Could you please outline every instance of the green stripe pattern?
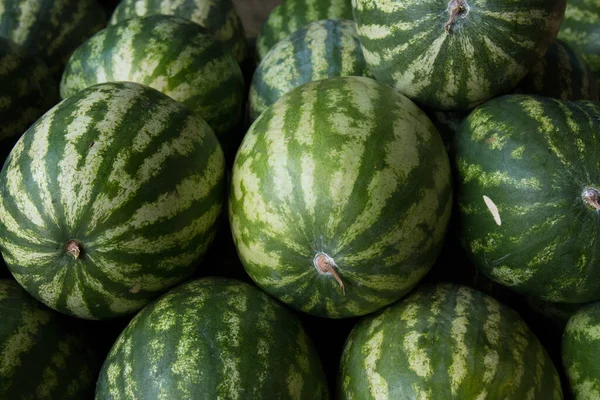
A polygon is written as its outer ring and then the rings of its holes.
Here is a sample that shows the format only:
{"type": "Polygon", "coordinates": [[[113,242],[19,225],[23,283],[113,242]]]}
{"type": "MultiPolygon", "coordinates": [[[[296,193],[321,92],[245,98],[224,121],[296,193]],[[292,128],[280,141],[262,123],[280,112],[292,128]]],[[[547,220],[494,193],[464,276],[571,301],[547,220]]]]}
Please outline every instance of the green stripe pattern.
{"type": "Polygon", "coordinates": [[[99,84],[81,91],[60,103],[35,123],[18,141],[0,174],[0,250],[13,275],[28,292],[53,309],[81,318],[100,319],[129,314],[141,308],[156,296],[189,276],[213,239],[225,196],[224,156],[216,138],[207,124],[182,105],[152,88],[129,82],[99,84]],[[73,248],[79,249],[80,254],[73,253],[73,248]]]}
{"type": "Polygon", "coordinates": [[[4,161],[10,150],[19,137],[44,113],[58,102],[58,86],[47,67],[39,58],[28,54],[25,50],[8,39],[0,37],[0,162],[4,161]]]}
{"type": "Polygon", "coordinates": [[[406,299],[360,321],[348,337],[342,358],[338,383],[341,400],[369,400],[408,399],[431,400],[441,399],[456,400],[561,400],[563,396],[558,373],[546,351],[518,314],[513,310],[490,297],[469,287],[452,284],[424,285],[406,299]]]}
{"type": "Polygon", "coordinates": [[[152,399],[159,400],[186,399],[262,399],[285,400],[328,400],[327,383],[318,355],[297,317],[284,307],[252,285],[229,279],[217,278],[205,278],[184,284],[172,290],[137,314],[116,341],[103,366],[96,389],[96,400],[152,399]]]}
{"type": "Polygon", "coordinates": [[[551,41],[556,37],[564,14],[565,0],[531,0],[512,2],[507,6],[506,0],[455,0],[449,1],[427,0],[391,0],[387,1],[353,0],[354,17],[366,60],[376,79],[391,85],[414,101],[432,110],[443,111],[468,110],[493,97],[511,91],[527,73],[535,61],[542,57],[551,41]]]}
{"type": "Polygon", "coordinates": [[[276,44],[261,61],[254,74],[249,96],[249,107],[250,117],[253,121],[268,107],[283,95],[296,87],[308,82],[340,76],[370,76],[361,48],[354,22],[349,20],[329,19],[310,23],[276,44]]]}
{"type": "Polygon", "coordinates": [[[311,22],[327,19],[341,19],[352,20],[352,11],[351,0],[285,0],[274,9],[263,24],[256,40],[256,58],[257,62],[264,58],[271,48],[280,41],[311,22]]]}
{"type": "Polygon", "coordinates": [[[155,15],[147,17],[131,19],[117,25],[112,25],[95,35],[75,51],[68,63],[61,82],[61,95],[64,99],[80,90],[98,83],[116,81],[132,81],[152,87],[182,103],[208,123],[224,147],[228,145],[231,131],[241,118],[244,95],[244,83],[241,70],[234,58],[203,28],[188,20],[172,16],[155,15]]]}
{"type": "Polygon", "coordinates": [[[594,199],[583,195],[590,189],[600,188],[600,165],[595,158],[600,152],[600,103],[591,101],[567,102],[539,96],[521,95],[509,95],[492,100],[472,112],[462,125],[456,140],[457,189],[459,206],[459,220],[461,241],[480,270],[494,280],[520,293],[552,302],[579,303],[594,301],[600,299],[600,228],[597,209],[592,206],[594,199]]]}
{"type": "Polygon", "coordinates": [[[600,398],[600,365],[598,361],[600,357],[600,302],[584,307],[572,316],[568,323],[563,336],[562,347],[562,360],[568,376],[571,391],[575,400],[596,400],[600,398]]]}
{"type": "Polygon", "coordinates": [[[557,40],[550,45],[546,54],[541,60],[534,65],[529,73],[518,85],[516,93],[531,94],[555,98],[566,101],[589,100],[598,100],[598,90],[596,78],[585,61],[579,53],[574,51],[567,43],[557,40]]]}
{"type": "Polygon", "coordinates": [[[247,42],[242,24],[231,0],[122,0],[115,9],[110,20],[109,24],[117,24],[128,19],[158,14],[165,15],[172,15],[188,19],[208,29],[225,48],[232,52],[239,64],[247,57],[247,42]]]}
{"type": "Polygon", "coordinates": [[[412,289],[429,270],[438,255],[451,211],[452,195],[449,160],[438,132],[427,117],[415,104],[386,85],[365,77],[339,77],[307,83],[284,95],[258,118],[247,133],[234,162],[229,200],[230,222],[238,253],[248,274],[262,289],[298,310],[320,316],[339,318],[367,314],[395,301],[412,289]]]}
{"type": "Polygon", "coordinates": [[[83,331],[71,320],[49,309],[34,299],[13,280],[0,280],[0,357],[0,399],[46,399],[79,400],[93,397],[96,378],[100,366],[89,346],[91,343],[82,335],[83,331]]]}
{"type": "Polygon", "coordinates": [[[42,59],[49,68],[54,77],[58,79],[70,54],[84,41],[106,25],[106,15],[96,0],[2,0],[0,4],[0,37],[5,37],[22,46],[26,50],[42,59]]]}
{"type": "Polygon", "coordinates": [[[557,37],[568,43],[577,51],[582,55],[594,73],[600,87],[600,3],[596,0],[568,0],[564,21],[557,37]]]}

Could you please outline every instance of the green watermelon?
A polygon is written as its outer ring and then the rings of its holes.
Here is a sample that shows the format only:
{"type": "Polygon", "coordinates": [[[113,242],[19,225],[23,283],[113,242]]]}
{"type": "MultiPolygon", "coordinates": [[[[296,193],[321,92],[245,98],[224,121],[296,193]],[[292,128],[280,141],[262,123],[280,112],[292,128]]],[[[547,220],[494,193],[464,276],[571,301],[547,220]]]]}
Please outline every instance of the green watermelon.
{"type": "Polygon", "coordinates": [[[249,102],[250,117],[253,122],[263,111],[280,97],[294,88],[308,82],[340,76],[369,76],[370,73],[364,59],[354,22],[349,20],[329,19],[310,23],[279,42],[266,54],[255,71],[250,89],[249,102]]]}
{"type": "Polygon", "coordinates": [[[96,399],[264,399],[323,400],[328,398],[327,382],[318,355],[297,317],[284,307],[252,285],[229,279],[217,278],[207,278],[189,282],[172,290],[137,314],[117,340],[106,359],[99,377],[96,392],[96,399]]]}
{"type": "Polygon", "coordinates": [[[232,52],[237,61],[241,63],[247,57],[247,42],[242,24],[231,0],[155,0],[122,0],[115,9],[110,20],[110,24],[117,24],[131,18],[148,16],[157,14],[177,16],[188,19],[208,29],[225,48],[232,52]]]}
{"type": "Polygon", "coordinates": [[[339,18],[340,19],[352,19],[352,11],[351,0],[285,0],[273,10],[261,27],[259,34],[256,40],[256,59],[259,61],[264,58],[270,49],[281,40],[310,23],[318,20],[339,18]]]}
{"type": "Polygon", "coordinates": [[[27,51],[41,58],[49,68],[55,78],[60,78],[65,63],[73,50],[89,37],[106,25],[106,16],[102,8],[95,0],[1,0],[0,5],[0,37],[5,37],[20,45],[27,51]]]}
{"type": "Polygon", "coordinates": [[[13,280],[0,280],[0,398],[8,400],[27,399],[46,399],[79,400],[93,397],[96,378],[100,366],[86,336],[80,326],[76,326],[72,320],[44,306],[29,295],[13,280]]]}
{"type": "Polygon", "coordinates": [[[546,54],[543,59],[536,63],[528,74],[518,85],[516,93],[532,94],[556,98],[562,100],[598,100],[598,89],[595,76],[581,55],[575,51],[567,43],[557,40],[550,45],[546,54]]]}
{"type": "Polygon", "coordinates": [[[595,303],[581,309],[570,318],[563,336],[562,349],[563,364],[566,370],[572,392],[575,400],[596,400],[600,398],[600,365],[598,361],[600,357],[600,303],[595,303]]]}
{"type": "Polygon", "coordinates": [[[242,73],[235,59],[203,28],[188,20],[172,16],[154,15],[149,17],[129,19],[120,24],[110,26],[97,34],[77,49],[69,60],[62,78],[60,94],[64,99],[80,90],[98,83],[114,81],[130,81],[140,83],[157,89],[183,104],[205,120],[211,127],[225,148],[228,144],[232,128],[241,120],[244,95],[244,83],[242,73]]]}
{"type": "Polygon", "coordinates": [[[213,239],[225,196],[225,172],[223,152],[209,126],[182,105],[152,88],[131,82],[116,82],[96,85],[78,92],[60,103],[38,120],[18,141],[0,174],[0,250],[13,275],[28,292],[50,307],[66,314],[89,319],[104,319],[135,312],[161,293],[189,276],[213,239]]]}
{"type": "Polygon", "coordinates": [[[58,84],[52,77],[46,65],[38,58],[27,53],[22,48],[6,38],[0,38],[0,162],[3,162],[17,140],[39,117],[58,102],[58,84]]]}
{"type": "Polygon", "coordinates": [[[600,103],[587,101],[567,102],[539,96],[521,95],[508,95],[490,101],[473,111],[462,125],[456,139],[457,190],[461,241],[478,268],[495,281],[523,294],[552,302],[583,303],[600,299],[600,221],[597,214],[600,209],[600,165],[595,161],[595,154],[600,151],[600,103]]]}
{"type": "Polygon", "coordinates": [[[258,118],[247,133],[234,161],[229,201],[231,228],[238,253],[248,274],[262,289],[296,309],[313,315],[340,318],[367,314],[395,301],[410,291],[430,269],[441,248],[451,211],[452,193],[449,160],[438,132],[428,118],[414,103],[388,86],[365,77],[339,77],[307,83],[284,95],[258,118]]]}
{"type": "Polygon", "coordinates": [[[507,4],[506,0],[453,0],[449,1],[427,0],[353,0],[353,11],[365,58],[375,78],[394,87],[399,91],[423,106],[438,111],[467,110],[493,97],[511,91],[527,73],[532,66],[546,51],[549,44],[557,35],[564,13],[566,0],[526,0],[507,4]]]}
{"type": "Polygon", "coordinates": [[[341,362],[338,387],[341,400],[395,399],[520,400],[561,400],[562,394],[559,376],[546,351],[518,314],[489,296],[468,287],[452,284],[425,285],[407,298],[375,314],[364,318],[356,325],[347,340],[341,362]]]}
{"type": "Polygon", "coordinates": [[[558,38],[570,44],[575,50],[579,52],[589,65],[594,74],[600,87],[600,2],[597,0],[568,0],[564,20],[558,35],[558,38]]]}

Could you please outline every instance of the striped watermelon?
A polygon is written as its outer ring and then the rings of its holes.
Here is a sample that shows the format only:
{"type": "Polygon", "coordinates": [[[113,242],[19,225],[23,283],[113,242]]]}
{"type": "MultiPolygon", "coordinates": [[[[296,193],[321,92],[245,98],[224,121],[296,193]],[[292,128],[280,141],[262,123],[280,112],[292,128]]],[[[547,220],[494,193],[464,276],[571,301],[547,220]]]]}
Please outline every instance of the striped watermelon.
{"type": "Polygon", "coordinates": [[[122,0],[115,9],[110,20],[110,24],[117,24],[128,19],[158,14],[167,15],[172,15],[188,19],[208,29],[224,47],[232,52],[237,61],[241,63],[247,57],[247,42],[242,24],[231,0],[126,0],[122,0]]]}
{"type": "Polygon", "coordinates": [[[568,323],[563,336],[562,351],[563,363],[568,376],[571,389],[575,400],[595,400],[600,399],[600,365],[598,361],[600,357],[600,303],[595,303],[580,310],[572,316],[568,323]]]}
{"type": "Polygon", "coordinates": [[[598,100],[598,90],[596,78],[583,58],[566,43],[561,40],[557,40],[550,45],[546,54],[543,59],[536,63],[526,77],[520,82],[516,92],[551,97],[563,100],[598,100]]]}
{"type": "Polygon", "coordinates": [[[449,1],[425,0],[353,0],[353,11],[365,58],[376,79],[394,86],[399,91],[420,104],[437,111],[467,110],[495,96],[512,90],[534,64],[546,51],[549,44],[557,35],[565,11],[565,0],[531,0],[512,2],[507,6],[506,0],[453,0],[449,1]]]}
{"type": "Polygon", "coordinates": [[[26,50],[40,57],[50,69],[51,73],[59,79],[65,63],[73,50],[84,41],[106,25],[106,16],[103,10],[95,0],[2,0],[0,4],[0,37],[5,37],[22,46],[26,50]]]}
{"type": "Polygon", "coordinates": [[[408,99],[387,86],[365,77],[340,77],[306,83],[283,96],[257,119],[246,135],[234,162],[229,202],[231,228],[239,256],[251,278],[264,290],[298,310],[316,315],[337,318],[367,314],[397,300],[413,288],[430,269],[440,250],[451,211],[452,195],[449,161],[439,134],[425,114],[408,99]]]}
{"type": "Polygon", "coordinates": [[[3,162],[17,140],[40,116],[58,102],[58,86],[52,77],[46,65],[37,57],[27,54],[24,49],[7,39],[0,36],[0,162],[3,162]]]}
{"type": "Polygon", "coordinates": [[[600,299],[600,250],[598,210],[600,210],[600,167],[595,160],[595,154],[600,152],[600,102],[565,102],[544,97],[524,95],[510,95],[492,100],[472,112],[460,128],[456,142],[457,186],[462,242],[479,269],[494,280],[520,293],[553,302],[582,303],[600,299]]]}
{"type": "Polygon", "coordinates": [[[281,40],[310,23],[318,20],[339,18],[340,19],[352,19],[352,13],[351,0],[285,0],[273,10],[261,27],[259,34],[256,40],[256,59],[259,61],[264,58],[270,49],[281,40]]]}
{"type": "Polygon", "coordinates": [[[296,316],[254,286],[234,280],[219,278],[207,278],[189,282],[174,289],[140,312],[121,334],[111,350],[103,366],[96,389],[96,399],[270,399],[319,400],[328,398],[328,389],[318,355],[296,316]]]}
{"type": "Polygon", "coordinates": [[[61,81],[61,96],[65,98],[84,88],[98,83],[114,81],[132,81],[153,87],[188,107],[208,123],[224,146],[228,144],[232,129],[241,118],[244,95],[244,83],[241,71],[233,56],[225,51],[220,43],[214,40],[206,30],[193,22],[178,17],[154,15],[148,17],[131,19],[117,25],[110,26],[97,34],[77,49],[69,60],[61,81]]]}
{"type": "Polygon", "coordinates": [[[249,98],[249,107],[250,117],[253,121],[268,107],[283,95],[296,87],[308,82],[339,76],[370,76],[368,68],[364,59],[354,22],[349,20],[329,19],[310,23],[279,42],[270,50],[262,60],[254,73],[249,98]]]}
{"type": "Polygon", "coordinates": [[[49,309],[31,297],[13,280],[0,280],[0,398],[8,400],[27,399],[46,399],[79,400],[93,396],[96,377],[100,366],[81,329],[66,317],[49,309]]]}
{"type": "Polygon", "coordinates": [[[559,32],[558,37],[571,45],[574,49],[580,53],[590,66],[596,77],[599,87],[600,85],[600,2],[597,0],[568,0],[564,21],[559,32]]]}
{"type": "Polygon", "coordinates": [[[406,299],[360,321],[348,337],[341,362],[339,381],[340,400],[353,399],[449,399],[558,400],[563,398],[558,374],[546,351],[518,314],[489,296],[468,287],[452,284],[424,285],[406,299]]]}
{"type": "Polygon", "coordinates": [[[83,90],[60,103],[40,119],[21,137],[0,173],[0,250],[13,275],[28,292],[50,307],[67,314],[88,319],[103,319],[131,313],[141,308],[160,293],[189,276],[213,239],[225,194],[224,156],[215,136],[207,125],[182,105],[151,88],[130,82],[100,84],[83,90]]]}

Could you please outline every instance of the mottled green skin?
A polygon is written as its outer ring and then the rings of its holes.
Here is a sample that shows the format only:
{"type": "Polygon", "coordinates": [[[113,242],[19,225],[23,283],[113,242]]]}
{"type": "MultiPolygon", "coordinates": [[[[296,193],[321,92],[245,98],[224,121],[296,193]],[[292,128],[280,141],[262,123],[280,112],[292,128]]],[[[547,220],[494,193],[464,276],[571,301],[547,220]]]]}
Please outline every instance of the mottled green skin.
{"type": "Polygon", "coordinates": [[[144,309],[132,320],[113,346],[102,368],[96,391],[96,400],[143,399],[169,400],[174,399],[221,399],[324,400],[329,397],[326,380],[317,353],[297,317],[284,307],[252,285],[231,279],[215,278],[203,278],[177,287],[144,309]]]}
{"type": "Polygon", "coordinates": [[[131,18],[160,14],[165,15],[172,15],[188,19],[208,29],[225,48],[231,51],[238,62],[244,62],[248,52],[246,39],[242,23],[231,0],[122,0],[115,9],[109,23],[116,24],[131,18]]]}
{"type": "Polygon", "coordinates": [[[600,299],[600,269],[599,248],[600,221],[597,211],[583,200],[582,193],[589,187],[600,187],[600,166],[596,156],[600,151],[600,102],[565,102],[544,97],[524,95],[511,95],[494,99],[475,110],[465,121],[456,137],[457,190],[458,194],[460,235],[464,246],[479,269],[494,280],[520,293],[553,302],[582,303],[600,299]],[[493,205],[488,207],[484,195],[493,205]],[[494,216],[494,204],[499,214],[494,216]]]}
{"type": "Polygon", "coordinates": [[[3,0],[0,4],[0,37],[6,37],[20,45],[26,50],[41,58],[48,67],[55,78],[58,79],[70,54],[83,42],[106,25],[106,16],[101,6],[94,0],[3,0]]]}
{"type": "Polygon", "coordinates": [[[559,400],[563,397],[558,374],[546,351],[518,314],[489,296],[468,287],[452,284],[425,285],[407,298],[373,315],[366,317],[356,325],[347,340],[342,358],[338,383],[339,399],[418,400],[457,399],[559,400]]]}
{"type": "Polygon", "coordinates": [[[87,342],[80,327],[75,325],[73,321],[49,309],[30,296],[13,280],[0,280],[0,398],[8,400],[17,399],[46,399],[79,400],[93,397],[96,378],[100,365],[89,347],[91,343],[87,342]]]}
{"type": "Polygon", "coordinates": [[[256,40],[256,58],[257,62],[264,58],[271,48],[280,41],[311,22],[326,19],[331,19],[336,18],[350,20],[352,19],[352,11],[351,0],[285,0],[274,9],[263,24],[256,40]]]}
{"type": "Polygon", "coordinates": [[[18,141],[0,174],[0,250],[12,274],[27,291],[50,307],[67,314],[90,319],[104,319],[135,312],[161,293],[189,276],[214,237],[225,194],[224,156],[216,138],[207,124],[182,105],[152,88],[129,82],[99,84],[81,91],[60,103],[35,123],[18,141]],[[78,258],[66,251],[70,240],[78,240],[81,253],[78,258]]]}
{"type": "Polygon", "coordinates": [[[353,20],[328,19],[310,23],[279,42],[266,54],[255,71],[250,89],[249,102],[249,110],[251,121],[255,120],[264,110],[274,103],[284,94],[296,87],[308,82],[341,76],[371,76],[364,58],[353,20]]]}
{"type": "Polygon", "coordinates": [[[566,101],[593,100],[598,100],[598,87],[595,76],[581,55],[575,51],[567,43],[557,40],[550,45],[546,54],[543,59],[536,63],[528,74],[519,84],[515,93],[531,94],[555,98],[566,101]]]}
{"type": "Polygon", "coordinates": [[[567,6],[563,23],[557,37],[570,44],[574,49],[580,53],[589,65],[596,77],[599,87],[600,85],[600,2],[597,0],[568,0],[567,6]]]}
{"type": "Polygon", "coordinates": [[[58,102],[58,84],[52,77],[46,65],[37,57],[27,54],[22,48],[6,38],[0,37],[0,122],[0,162],[3,162],[17,140],[39,117],[58,102]]]}
{"type": "Polygon", "coordinates": [[[97,34],[77,49],[69,60],[62,78],[60,90],[63,99],[80,90],[98,83],[114,81],[132,81],[152,87],[168,95],[186,106],[209,124],[223,146],[228,146],[232,128],[239,122],[242,115],[242,106],[244,98],[244,82],[240,68],[232,55],[203,28],[188,20],[172,16],[155,15],[147,17],[130,19],[120,24],[110,26],[97,34]]]}
{"type": "Polygon", "coordinates": [[[284,95],[258,118],[247,133],[234,161],[229,201],[231,228],[239,256],[251,278],[264,290],[298,310],[320,316],[339,318],[367,314],[395,301],[410,291],[430,269],[440,250],[451,211],[452,193],[449,160],[438,132],[423,112],[408,99],[387,86],[365,77],[338,77],[305,84],[284,95]],[[319,252],[327,254],[337,265],[334,269],[345,286],[345,294],[331,272],[321,273],[313,261],[319,252]]]}
{"type": "Polygon", "coordinates": [[[598,361],[600,357],[600,303],[595,303],[580,310],[571,317],[564,332],[562,346],[562,359],[569,381],[571,390],[574,396],[574,400],[596,400],[600,398],[600,365],[598,361]]]}
{"type": "Polygon", "coordinates": [[[389,84],[416,102],[430,109],[441,111],[468,110],[489,99],[512,90],[527,73],[531,67],[546,51],[549,44],[556,36],[563,18],[566,0],[539,0],[513,1],[508,8],[506,0],[462,0],[450,1],[428,0],[353,0],[353,11],[365,58],[377,80],[389,84]],[[450,20],[453,4],[464,4],[465,12],[456,16],[453,23],[446,29],[446,25],[450,20]]]}

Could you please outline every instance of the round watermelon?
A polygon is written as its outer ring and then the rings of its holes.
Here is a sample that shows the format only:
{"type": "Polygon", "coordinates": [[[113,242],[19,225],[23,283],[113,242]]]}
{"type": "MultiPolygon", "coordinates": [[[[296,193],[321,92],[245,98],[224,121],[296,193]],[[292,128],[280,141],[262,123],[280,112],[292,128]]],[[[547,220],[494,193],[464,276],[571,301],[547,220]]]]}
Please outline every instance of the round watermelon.
{"type": "Polygon", "coordinates": [[[148,399],[222,399],[328,400],[328,388],[318,355],[297,317],[284,307],[252,285],[225,278],[205,278],[186,283],[172,290],[137,314],[118,338],[105,361],[97,383],[96,400],[129,398],[148,399]]]}
{"type": "Polygon", "coordinates": [[[598,134],[600,130],[600,103],[588,101],[566,102],[545,97],[525,95],[508,95],[490,101],[473,111],[463,123],[456,137],[457,195],[461,241],[478,268],[495,281],[523,294],[552,302],[583,303],[600,299],[600,222],[598,215],[600,208],[600,166],[593,157],[600,149],[598,134]]]}
{"type": "Polygon", "coordinates": [[[307,83],[284,95],[258,118],[247,133],[234,161],[229,201],[231,228],[238,253],[248,274],[264,290],[298,310],[316,315],[337,318],[367,314],[395,301],[410,291],[430,269],[440,251],[451,211],[452,195],[449,160],[439,134],[429,119],[414,103],[388,86],[365,77],[339,77],[307,83]]]}
{"type": "Polygon", "coordinates": [[[394,399],[445,399],[562,400],[562,391],[557,371],[545,350],[517,312],[486,295],[469,287],[452,284],[425,285],[405,299],[361,320],[348,337],[341,361],[338,383],[339,399],[383,400],[394,399]]]}
{"type": "Polygon", "coordinates": [[[0,174],[0,250],[13,275],[28,292],[50,307],[67,314],[83,318],[102,319],[128,314],[140,309],[156,296],[189,276],[213,239],[225,196],[225,172],[223,152],[209,126],[184,106],[152,88],[131,82],[97,84],[71,96],[57,105],[36,122],[18,141],[0,174]]]}

